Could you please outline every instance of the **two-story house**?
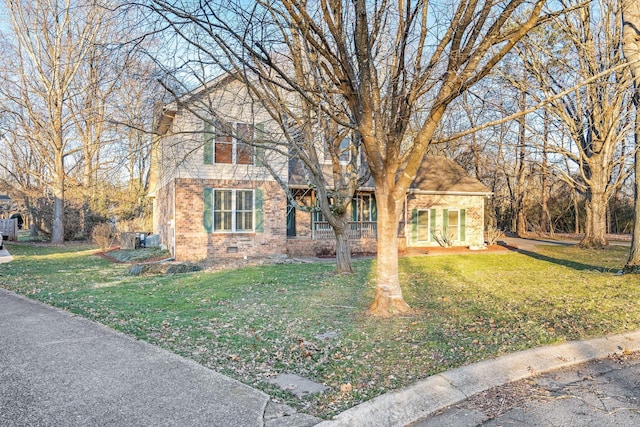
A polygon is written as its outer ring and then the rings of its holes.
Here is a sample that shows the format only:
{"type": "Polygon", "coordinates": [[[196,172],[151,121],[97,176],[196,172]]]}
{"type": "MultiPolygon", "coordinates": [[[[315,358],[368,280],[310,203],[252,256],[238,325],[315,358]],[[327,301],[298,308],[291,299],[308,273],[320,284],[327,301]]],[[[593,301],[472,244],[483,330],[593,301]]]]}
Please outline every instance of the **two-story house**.
{"type": "MultiPolygon", "coordinates": [[[[293,256],[325,256],[334,254],[335,244],[332,230],[320,213],[295,209],[287,200],[283,184],[300,205],[314,206],[316,194],[299,171],[300,165],[288,157],[285,144],[272,136],[278,132],[266,110],[249,95],[241,83],[229,77],[222,77],[164,108],[156,123],[157,136],[152,155],[152,196],[154,201],[154,232],[159,233],[162,242],[178,260],[198,260],[210,258],[263,256],[281,254],[293,256]]],[[[471,177],[459,166],[444,157],[425,157],[416,179],[406,195],[404,220],[398,226],[401,247],[426,247],[444,244],[458,246],[481,245],[484,240],[484,200],[491,193],[479,181],[471,177]]],[[[349,208],[350,223],[348,229],[352,253],[376,253],[376,207],[374,187],[359,188],[349,208]]]]}

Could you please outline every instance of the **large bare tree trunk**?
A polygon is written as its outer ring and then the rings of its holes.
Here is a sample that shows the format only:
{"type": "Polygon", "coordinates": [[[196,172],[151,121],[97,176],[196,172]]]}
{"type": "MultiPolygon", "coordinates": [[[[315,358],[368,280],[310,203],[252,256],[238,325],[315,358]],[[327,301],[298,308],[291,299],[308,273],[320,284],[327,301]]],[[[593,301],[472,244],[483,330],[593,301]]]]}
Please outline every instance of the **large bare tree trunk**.
{"type": "Polygon", "coordinates": [[[586,204],[585,236],[579,245],[582,247],[595,248],[607,247],[608,243],[606,236],[607,196],[602,192],[594,193],[589,195],[586,204]]]}
{"type": "Polygon", "coordinates": [[[623,271],[627,273],[636,272],[640,272],[640,144],[640,109],[638,103],[639,88],[636,85],[636,106],[635,133],[634,137],[635,141],[635,161],[634,170],[635,174],[634,185],[634,213],[633,232],[629,258],[628,259],[623,271]]]}
{"type": "Polygon", "coordinates": [[[64,229],[65,181],[66,177],[65,158],[77,151],[72,142],[72,123],[69,111],[70,99],[77,94],[72,89],[78,77],[78,72],[91,46],[96,42],[101,26],[100,8],[95,3],[85,4],[68,1],[46,0],[17,0],[5,2],[14,37],[8,39],[13,46],[14,57],[12,75],[0,84],[0,91],[11,107],[19,123],[21,142],[29,145],[29,149],[36,155],[43,166],[41,173],[35,177],[50,190],[54,197],[53,221],[51,227],[51,242],[57,245],[64,242],[64,229]]]}
{"type": "Polygon", "coordinates": [[[346,231],[346,227],[340,229],[336,227],[332,227],[336,238],[336,272],[340,274],[349,274],[353,273],[352,261],[351,259],[350,246],[348,236],[346,231]]]}
{"type": "Polygon", "coordinates": [[[636,272],[640,271],[640,144],[640,49],[640,3],[636,0],[622,0],[621,4],[623,15],[623,21],[622,44],[624,54],[630,64],[631,71],[634,81],[634,87],[635,91],[634,98],[635,109],[636,109],[634,138],[635,142],[635,165],[634,170],[635,174],[634,193],[634,222],[633,235],[629,258],[624,269],[625,272],[636,272]]]}
{"type": "MultiPolygon", "coordinates": [[[[620,37],[622,29],[619,5],[616,0],[603,0],[586,6],[578,0],[569,0],[563,4],[576,6],[574,10],[567,12],[563,18],[548,28],[556,35],[551,39],[546,32],[534,33],[528,43],[524,44],[521,56],[539,87],[531,91],[529,96],[540,97],[539,92],[544,93],[547,99],[572,86],[579,85],[578,89],[567,95],[559,102],[550,102],[546,107],[573,140],[569,148],[561,137],[559,144],[548,147],[551,153],[556,153],[564,158],[568,168],[559,171],[558,177],[585,197],[587,214],[584,230],[585,236],[580,245],[586,247],[600,247],[606,245],[607,203],[611,196],[631,172],[621,147],[626,137],[627,112],[630,104],[627,87],[628,73],[620,67],[613,67],[621,62],[620,37]],[[558,60],[558,43],[560,39],[565,40],[562,61],[558,60]],[[587,85],[582,84],[589,79],[593,80],[587,85]]],[[[576,230],[579,225],[576,210],[576,230]]]]}
{"type": "Polygon", "coordinates": [[[378,254],[377,261],[377,284],[374,300],[369,309],[372,314],[385,317],[410,311],[410,307],[404,300],[399,280],[398,261],[398,224],[402,206],[394,199],[386,188],[380,186],[375,189],[378,211],[377,229],[378,234],[377,247],[378,254]]]}
{"type": "MultiPolygon", "coordinates": [[[[517,191],[516,202],[516,233],[518,237],[527,237],[527,224],[525,205],[525,196],[526,192],[525,185],[526,163],[525,164],[526,152],[526,116],[522,115],[519,119],[519,131],[517,171],[517,183],[516,187],[517,191]]],[[[524,76],[522,81],[524,86],[521,90],[520,105],[521,111],[526,110],[526,74],[523,69],[524,76]]]]}
{"type": "Polygon", "coordinates": [[[548,172],[548,155],[547,157],[548,149],[549,127],[549,113],[545,108],[544,115],[544,128],[541,173],[541,207],[540,228],[543,233],[549,233],[553,234],[553,230],[551,228],[551,219],[550,219],[548,203],[549,193],[547,188],[548,172]]]}

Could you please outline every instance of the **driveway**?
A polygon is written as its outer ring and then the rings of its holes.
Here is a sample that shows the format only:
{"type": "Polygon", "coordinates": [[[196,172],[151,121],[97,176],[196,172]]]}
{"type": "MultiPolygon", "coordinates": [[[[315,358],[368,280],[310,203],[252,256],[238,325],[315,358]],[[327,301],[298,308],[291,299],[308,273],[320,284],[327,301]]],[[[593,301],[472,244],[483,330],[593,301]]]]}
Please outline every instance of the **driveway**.
{"type": "Polygon", "coordinates": [[[526,426],[609,426],[631,427],[640,425],[640,352],[625,354],[617,354],[601,360],[592,361],[565,369],[534,376],[528,379],[490,389],[411,425],[411,427],[526,426]]]}
{"type": "MultiPolygon", "coordinates": [[[[553,246],[572,246],[578,244],[580,240],[561,239],[557,240],[553,239],[539,238],[528,238],[508,237],[504,237],[498,240],[506,243],[508,245],[524,251],[536,252],[538,247],[546,245],[553,246]]],[[[610,241],[609,245],[626,246],[630,246],[630,241],[610,241]]]]}

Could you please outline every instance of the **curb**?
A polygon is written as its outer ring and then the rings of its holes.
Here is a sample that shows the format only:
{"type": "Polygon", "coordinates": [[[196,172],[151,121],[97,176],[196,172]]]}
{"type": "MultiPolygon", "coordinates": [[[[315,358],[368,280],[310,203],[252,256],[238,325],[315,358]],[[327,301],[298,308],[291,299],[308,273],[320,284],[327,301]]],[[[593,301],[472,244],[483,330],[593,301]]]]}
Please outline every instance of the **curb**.
{"type": "Polygon", "coordinates": [[[475,394],[497,386],[592,360],[604,358],[612,354],[640,350],[640,330],[627,333],[583,341],[574,341],[556,345],[546,346],[509,354],[490,360],[480,362],[437,374],[404,389],[382,395],[340,413],[331,420],[321,422],[315,427],[380,426],[405,426],[429,415],[440,409],[453,405],[470,397],[475,394]]]}

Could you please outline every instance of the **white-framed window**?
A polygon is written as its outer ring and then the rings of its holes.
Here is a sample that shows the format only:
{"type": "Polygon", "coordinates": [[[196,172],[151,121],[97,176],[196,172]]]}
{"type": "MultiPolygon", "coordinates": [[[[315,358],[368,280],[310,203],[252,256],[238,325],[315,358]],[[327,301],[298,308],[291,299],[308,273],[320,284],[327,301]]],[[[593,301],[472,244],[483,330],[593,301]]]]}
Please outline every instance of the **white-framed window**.
{"type": "Polygon", "coordinates": [[[417,241],[430,241],[431,239],[430,231],[431,227],[431,210],[427,209],[428,210],[417,210],[417,241]]]}
{"type": "Polygon", "coordinates": [[[255,198],[253,190],[228,189],[213,189],[213,232],[254,232],[254,214],[255,198]]]}
{"type": "Polygon", "coordinates": [[[212,123],[205,123],[204,164],[245,164],[250,165],[255,163],[254,148],[252,144],[255,140],[255,128],[253,124],[241,123],[242,122],[232,123],[216,121],[212,123]]]}
{"type": "Polygon", "coordinates": [[[377,219],[377,211],[375,197],[373,194],[361,194],[354,197],[351,206],[351,217],[352,221],[365,222],[375,222],[377,219]]]}
{"type": "Polygon", "coordinates": [[[443,213],[447,214],[447,222],[446,232],[447,236],[455,241],[460,241],[460,231],[461,227],[460,214],[460,209],[449,209],[443,213]]]}

